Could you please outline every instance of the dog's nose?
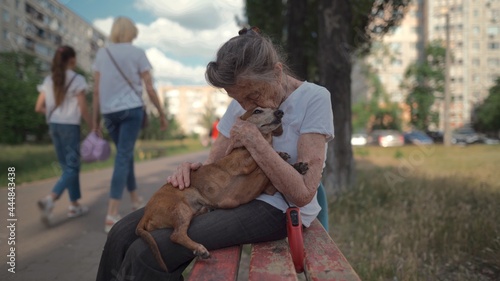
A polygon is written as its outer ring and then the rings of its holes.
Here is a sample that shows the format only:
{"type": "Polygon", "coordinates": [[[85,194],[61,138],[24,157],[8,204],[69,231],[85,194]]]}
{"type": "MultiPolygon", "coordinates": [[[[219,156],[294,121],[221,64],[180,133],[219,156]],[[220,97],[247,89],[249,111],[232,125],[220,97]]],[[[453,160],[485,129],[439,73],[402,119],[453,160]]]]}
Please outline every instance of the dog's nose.
{"type": "Polygon", "coordinates": [[[275,117],[277,117],[281,119],[282,118],[284,114],[282,110],[276,110],[274,113],[275,117]]]}

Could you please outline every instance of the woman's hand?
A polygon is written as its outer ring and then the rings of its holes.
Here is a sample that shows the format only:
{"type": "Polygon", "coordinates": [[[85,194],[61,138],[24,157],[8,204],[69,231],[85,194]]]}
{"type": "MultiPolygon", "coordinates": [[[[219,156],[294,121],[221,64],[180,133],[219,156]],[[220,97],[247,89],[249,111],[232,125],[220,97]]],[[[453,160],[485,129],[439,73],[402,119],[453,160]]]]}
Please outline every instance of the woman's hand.
{"type": "Polygon", "coordinates": [[[192,170],[196,170],[200,168],[202,165],[202,163],[195,163],[185,162],[177,167],[177,171],[172,175],[167,178],[167,183],[171,183],[174,187],[178,187],[182,191],[185,187],[189,187],[190,183],[190,173],[192,170]]]}
{"type": "Polygon", "coordinates": [[[167,129],[168,125],[168,121],[166,119],[165,115],[163,114],[161,115],[160,116],[160,129],[161,131],[165,131],[167,129]]]}
{"type": "Polygon", "coordinates": [[[230,142],[228,147],[226,151],[226,155],[228,154],[235,148],[246,146],[252,143],[255,143],[255,139],[261,135],[261,134],[257,127],[253,124],[249,122],[239,119],[238,118],[233,125],[230,132],[230,142]]]}

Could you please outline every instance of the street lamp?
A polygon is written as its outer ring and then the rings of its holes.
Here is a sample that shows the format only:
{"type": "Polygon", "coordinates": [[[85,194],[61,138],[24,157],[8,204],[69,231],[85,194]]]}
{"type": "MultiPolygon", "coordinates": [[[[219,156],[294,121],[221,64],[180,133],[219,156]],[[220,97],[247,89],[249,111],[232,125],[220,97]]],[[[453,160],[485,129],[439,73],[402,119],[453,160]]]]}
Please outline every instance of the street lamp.
{"type": "Polygon", "coordinates": [[[443,141],[445,146],[450,146],[452,142],[451,141],[452,138],[450,122],[450,105],[451,101],[450,84],[450,67],[451,61],[450,38],[450,17],[449,12],[447,7],[441,10],[441,14],[445,16],[445,31],[446,35],[445,48],[446,48],[445,55],[445,74],[444,97],[444,121],[444,130],[443,141]]]}

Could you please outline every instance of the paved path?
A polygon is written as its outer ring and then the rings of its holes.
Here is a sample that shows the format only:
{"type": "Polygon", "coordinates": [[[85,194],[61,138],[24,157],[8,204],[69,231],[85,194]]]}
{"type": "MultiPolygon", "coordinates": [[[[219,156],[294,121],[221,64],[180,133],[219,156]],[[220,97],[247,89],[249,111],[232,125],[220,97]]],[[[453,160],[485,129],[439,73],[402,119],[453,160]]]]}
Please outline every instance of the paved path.
{"type": "MultiPolygon", "coordinates": [[[[56,221],[62,222],[50,228],[45,227],[40,220],[40,214],[35,202],[47,194],[56,182],[57,178],[20,185],[16,187],[16,215],[17,219],[15,232],[15,275],[7,270],[11,267],[7,264],[9,252],[8,239],[11,234],[7,226],[7,189],[0,188],[0,280],[31,281],[44,281],[95,280],[96,273],[102,248],[106,238],[103,228],[112,169],[108,168],[97,171],[81,173],[82,197],[82,203],[90,207],[90,213],[83,217],[69,220],[65,219],[66,212],[69,201],[66,192],[57,203],[55,210],[56,221]]],[[[208,150],[195,153],[158,159],[136,164],[135,169],[137,180],[140,187],[139,193],[147,199],[164,183],[166,177],[176,168],[178,164],[186,161],[197,162],[203,162],[208,154],[208,150]]],[[[122,215],[130,211],[130,199],[125,193],[120,210],[122,215]]]]}

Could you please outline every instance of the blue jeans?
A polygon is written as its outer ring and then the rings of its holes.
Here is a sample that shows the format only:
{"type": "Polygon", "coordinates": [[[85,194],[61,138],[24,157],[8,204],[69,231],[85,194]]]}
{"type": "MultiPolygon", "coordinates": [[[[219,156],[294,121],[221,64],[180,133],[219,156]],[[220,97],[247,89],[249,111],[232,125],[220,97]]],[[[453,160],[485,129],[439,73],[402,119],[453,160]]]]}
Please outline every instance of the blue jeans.
{"type": "Polygon", "coordinates": [[[111,113],[103,115],[105,125],[111,137],[115,144],[117,153],[115,158],[114,167],[111,183],[110,198],[120,200],[122,197],[125,186],[130,193],[135,190],[137,186],[134,171],[134,151],[135,143],[139,135],[143,118],[143,111],[142,107],[135,108],[111,113]]]}
{"type": "Polygon", "coordinates": [[[80,156],[79,152],[80,148],[80,125],[75,125],[51,123],[49,125],[50,133],[56,152],[58,160],[62,170],[62,175],[54,187],[52,191],[59,198],[67,187],[68,190],[70,201],[74,202],[81,198],[79,177],[80,165],[80,156]]]}

